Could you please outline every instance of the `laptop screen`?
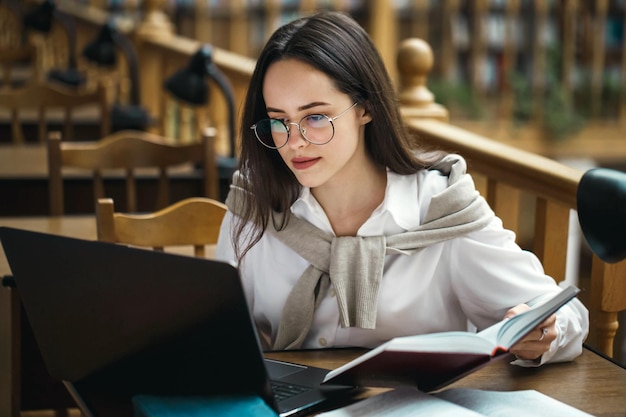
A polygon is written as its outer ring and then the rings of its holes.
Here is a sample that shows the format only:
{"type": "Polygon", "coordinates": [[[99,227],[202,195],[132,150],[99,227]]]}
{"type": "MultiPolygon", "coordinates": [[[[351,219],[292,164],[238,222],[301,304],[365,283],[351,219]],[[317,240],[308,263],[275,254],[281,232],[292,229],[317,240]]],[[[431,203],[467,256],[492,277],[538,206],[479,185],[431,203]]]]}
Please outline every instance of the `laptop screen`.
{"type": "Polygon", "coordinates": [[[226,263],[121,246],[117,244],[88,241],[1,227],[0,238],[16,282],[16,286],[46,365],[51,375],[66,381],[92,412],[99,417],[132,415],[131,398],[135,394],[200,395],[227,393],[255,393],[271,404],[272,399],[262,355],[237,270],[226,263]]]}

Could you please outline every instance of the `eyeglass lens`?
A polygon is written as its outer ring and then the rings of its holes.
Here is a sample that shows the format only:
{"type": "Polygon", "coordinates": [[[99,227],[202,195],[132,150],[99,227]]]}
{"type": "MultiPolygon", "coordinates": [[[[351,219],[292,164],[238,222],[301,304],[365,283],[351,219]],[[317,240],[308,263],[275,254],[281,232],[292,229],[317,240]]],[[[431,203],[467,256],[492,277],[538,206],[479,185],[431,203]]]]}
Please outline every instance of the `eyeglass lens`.
{"type": "Polygon", "coordinates": [[[289,138],[289,129],[299,128],[302,135],[306,140],[313,144],[324,144],[330,141],[334,134],[334,127],[331,119],[327,116],[320,114],[313,114],[305,117],[297,124],[294,122],[285,122],[279,119],[265,119],[261,120],[255,124],[254,129],[257,138],[266,146],[272,148],[279,148],[285,145],[289,138]]]}

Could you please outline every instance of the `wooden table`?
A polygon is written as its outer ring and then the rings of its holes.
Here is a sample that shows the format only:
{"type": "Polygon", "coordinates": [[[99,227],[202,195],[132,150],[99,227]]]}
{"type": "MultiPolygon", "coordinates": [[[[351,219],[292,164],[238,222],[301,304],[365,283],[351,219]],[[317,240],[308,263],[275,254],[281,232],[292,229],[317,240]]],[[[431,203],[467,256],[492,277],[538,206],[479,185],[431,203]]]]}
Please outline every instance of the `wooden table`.
{"type": "MultiPolygon", "coordinates": [[[[489,390],[515,390],[534,389],[591,414],[604,417],[615,416],[626,417],[626,370],[589,350],[585,349],[583,354],[573,362],[549,365],[538,368],[522,368],[510,365],[506,360],[498,361],[454,383],[451,387],[468,387],[489,390]]],[[[61,217],[34,217],[0,218],[0,226],[8,226],[92,240],[96,238],[95,220],[93,216],[63,216],[61,217]]],[[[363,351],[337,349],[270,353],[265,356],[282,360],[333,369],[347,362],[363,351]]],[[[8,311],[7,290],[0,288],[0,416],[9,415],[7,411],[12,401],[7,384],[11,364],[6,362],[11,352],[9,344],[10,336],[6,334],[10,311],[8,311]]],[[[0,249],[0,275],[10,272],[3,253],[0,249]]],[[[380,391],[371,389],[364,393],[370,395],[380,391]]]]}
{"type": "MultiPolygon", "coordinates": [[[[0,217],[0,226],[5,226],[53,234],[90,240],[97,240],[97,235],[95,217],[94,215],[76,215],[74,216],[57,216],[59,217],[36,216],[0,217]]],[[[10,274],[10,269],[6,260],[3,249],[0,247],[0,276],[10,274]]]]}
{"type": "MultiPolygon", "coordinates": [[[[28,144],[22,145],[0,144],[0,197],[3,201],[0,205],[0,216],[45,215],[49,214],[47,148],[41,144],[28,144]]],[[[65,211],[69,214],[85,214],[94,212],[92,174],[86,170],[69,168],[65,168],[63,172],[65,193],[67,195],[65,211]]],[[[189,163],[169,169],[171,200],[177,201],[187,197],[202,195],[202,174],[189,163]]],[[[156,169],[145,168],[136,171],[139,205],[139,211],[154,210],[158,173],[156,169]]],[[[103,173],[107,195],[117,201],[125,201],[124,170],[112,169],[103,173]]]]}
{"type": "MultiPolygon", "coordinates": [[[[572,362],[546,365],[538,368],[523,368],[512,365],[506,359],[497,361],[485,367],[445,388],[460,387],[499,391],[507,391],[533,389],[593,415],[600,417],[626,417],[626,369],[585,348],[583,354],[572,362]]],[[[266,353],[266,357],[292,362],[333,369],[351,360],[362,352],[349,349],[340,350],[320,350],[266,353]]],[[[363,395],[378,394],[382,389],[369,389],[363,395]]]]}

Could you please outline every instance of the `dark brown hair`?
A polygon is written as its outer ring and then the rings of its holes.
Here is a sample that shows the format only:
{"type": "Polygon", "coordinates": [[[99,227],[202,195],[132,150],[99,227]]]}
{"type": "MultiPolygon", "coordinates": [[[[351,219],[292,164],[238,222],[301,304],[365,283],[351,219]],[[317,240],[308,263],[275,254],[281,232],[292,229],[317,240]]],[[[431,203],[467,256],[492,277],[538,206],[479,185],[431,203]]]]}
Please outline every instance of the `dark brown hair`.
{"type": "Polygon", "coordinates": [[[366,125],[364,134],[366,149],[374,161],[396,173],[408,175],[426,167],[428,162],[417,157],[415,151],[415,145],[408,136],[401,117],[394,88],[380,56],[367,32],[348,15],[338,12],[321,12],[314,15],[297,19],[277,29],[268,41],[258,59],[249,86],[243,111],[241,160],[239,168],[249,182],[251,196],[233,230],[233,239],[238,260],[262,237],[269,221],[275,221],[271,211],[284,213],[283,221],[275,227],[280,230],[288,222],[291,206],[300,194],[301,186],[276,150],[261,145],[250,128],[256,121],[268,117],[262,91],[263,82],[269,66],[279,60],[296,59],[309,65],[326,74],[335,84],[336,88],[364,107],[373,120],[366,125]],[[250,221],[257,226],[252,232],[245,227],[250,221]]]}

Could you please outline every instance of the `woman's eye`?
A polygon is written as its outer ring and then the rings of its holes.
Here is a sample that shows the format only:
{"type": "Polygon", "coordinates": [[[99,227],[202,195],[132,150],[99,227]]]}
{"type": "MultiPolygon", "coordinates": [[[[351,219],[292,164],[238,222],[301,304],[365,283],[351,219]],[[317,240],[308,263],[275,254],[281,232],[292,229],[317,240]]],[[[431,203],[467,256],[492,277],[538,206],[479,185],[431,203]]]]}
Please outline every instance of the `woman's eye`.
{"type": "Polygon", "coordinates": [[[318,127],[324,125],[329,122],[325,115],[317,114],[312,115],[306,116],[305,120],[308,125],[314,127],[318,127]]]}

